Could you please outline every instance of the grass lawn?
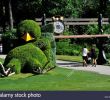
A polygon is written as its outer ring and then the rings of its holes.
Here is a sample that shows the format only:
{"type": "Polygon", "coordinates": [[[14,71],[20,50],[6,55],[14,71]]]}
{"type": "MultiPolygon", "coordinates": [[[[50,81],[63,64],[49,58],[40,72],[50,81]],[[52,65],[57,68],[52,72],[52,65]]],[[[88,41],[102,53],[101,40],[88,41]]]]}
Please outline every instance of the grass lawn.
{"type": "Polygon", "coordinates": [[[4,60],[5,59],[0,58],[0,62],[2,62],[3,64],[4,60]]]}
{"type": "Polygon", "coordinates": [[[82,57],[80,56],[74,56],[62,55],[58,55],[55,57],[59,60],[63,60],[70,61],[82,62],[82,57]]]}
{"type": "Polygon", "coordinates": [[[94,73],[81,71],[77,71],[61,68],[58,67],[53,70],[45,74],[41,75],[24,74],[20,74],[11,76],[6,78],[0,78],[0,90],[32,90],[40,90],[44,91],[49,90],[47,91],[56,90],[85,90],[83,91],[92,90],[90,91],[94,90],[97,91],[102,90],[109,91],[110,89],[110,76],[101,75],[94,73]]]}
{"type": "Polygon", "coordinates": [[[4,78],[0,78],[0,90],[18,90],[16,91],[23,90],[33,90],[40,91],[38,90],[45,91],[59,90],[82,91],[110,91],[110,76],[108,75],[102,75],[95,73],[92,72],[78,71],[67,69],[58,67],[50,71],[49,72],[42,75],[23,74],[14,75],[9,77],[4,78]]]}

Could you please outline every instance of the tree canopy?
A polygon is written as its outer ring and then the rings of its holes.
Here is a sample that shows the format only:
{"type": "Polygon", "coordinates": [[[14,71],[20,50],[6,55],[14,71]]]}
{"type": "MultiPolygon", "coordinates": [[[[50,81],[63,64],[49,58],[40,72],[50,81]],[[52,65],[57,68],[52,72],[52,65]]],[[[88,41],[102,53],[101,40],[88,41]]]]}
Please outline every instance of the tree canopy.
{"type": "Polygon", "coordinates": [[[93,17],[91,18],[98,17],[98,14],[102,11],[104,17],[108,17],[110,16],[109,11],[110,11],[110,7],[109,4],[110,4],[109,0],[0,0],[0,19],[2,27],[4,25],[5,27],[4,22],[5,24],[9,23],[10,14],[9,11],[9,1],[11,4],[11,8],[13,16],[14,22],[15,25],[21,21],[22,20],[27,19],[31,19],[40,18],[44,15],[42,14],[45,13],[47,17],[51,17],[55,15],[62,15],[62,16],[70,18],[71,17],[75,18],[77,17],[81,18],[82,17],[88,18],[93,17]]]}

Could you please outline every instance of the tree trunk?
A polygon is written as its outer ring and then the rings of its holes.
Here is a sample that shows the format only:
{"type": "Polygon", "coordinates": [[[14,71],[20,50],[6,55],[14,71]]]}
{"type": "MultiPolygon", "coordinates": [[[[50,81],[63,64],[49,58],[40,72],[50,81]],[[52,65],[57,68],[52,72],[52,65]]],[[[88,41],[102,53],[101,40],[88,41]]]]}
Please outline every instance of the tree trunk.
{"type": "Polygon", "coordinates": [[[13,18],[12,11],[11,0],[9,0],[9,17],[10,29],[11,31],[13,28],[13,18]]]}

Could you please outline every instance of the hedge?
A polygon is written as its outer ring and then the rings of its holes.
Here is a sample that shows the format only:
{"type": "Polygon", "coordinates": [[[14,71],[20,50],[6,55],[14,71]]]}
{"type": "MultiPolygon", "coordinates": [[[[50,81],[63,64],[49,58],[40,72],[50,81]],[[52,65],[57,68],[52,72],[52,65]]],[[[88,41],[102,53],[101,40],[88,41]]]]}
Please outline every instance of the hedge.
{"type": "Polygon", "coordinates": [[[6,68],[7,68],[11,67],[12,69],[12,65],[13,66],[17,64],[13,62],[16,60],[18,64],[22,64],[20,65],[16,68],[13,68],[13,70],[15,70],[16,73],[18,73],[21,71],[22,72],[31,72],[33,71],[29,69],[33,69],[35,66],[37,70],[40,66],[41,68],[42,69],[48,61],[44,53],[39,48],[34,46],[33,44],[29,43],[28,44],[21,46],[17,47],[9,52],[7,56],[6,57],[6,58],[4,62],[4,66],[6,66],[6,68]],[[20,71],[19,70],[19,66],[20,67],[20,71]],[[16,59],[13,59],[14,58],[16,59]]]}

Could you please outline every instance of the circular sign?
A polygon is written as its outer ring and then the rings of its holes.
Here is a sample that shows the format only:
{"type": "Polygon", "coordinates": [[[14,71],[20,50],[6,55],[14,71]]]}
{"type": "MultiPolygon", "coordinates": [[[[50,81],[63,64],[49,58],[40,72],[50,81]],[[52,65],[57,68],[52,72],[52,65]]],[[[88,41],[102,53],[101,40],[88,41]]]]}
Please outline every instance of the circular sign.
{"type": "Polygon", "coordinates": [[[59,34],[63,32],[64,30],[64,24],[60,21],[55,21],[54,24],[54,32],[59,34]]]}

